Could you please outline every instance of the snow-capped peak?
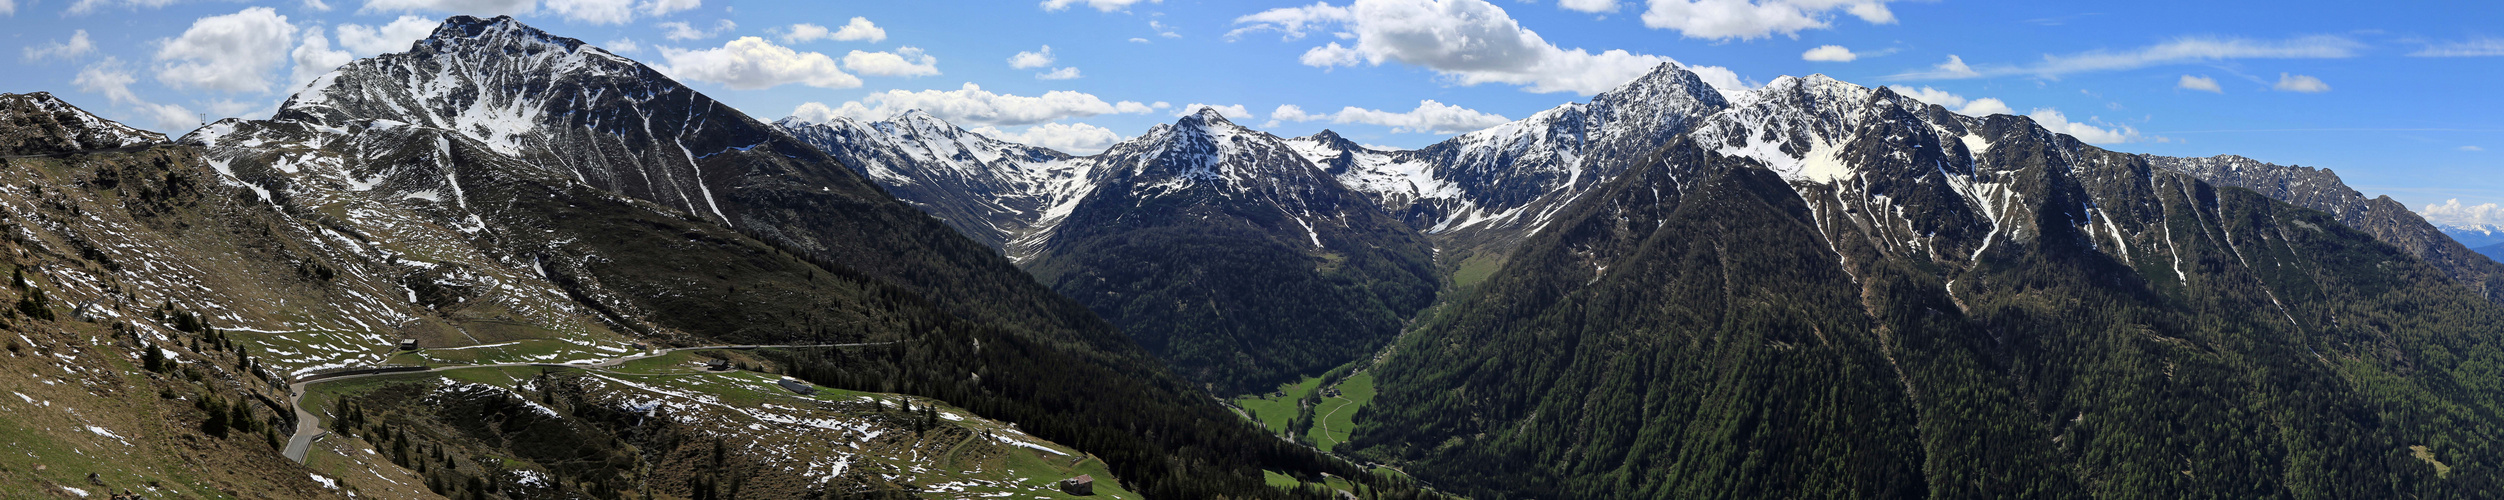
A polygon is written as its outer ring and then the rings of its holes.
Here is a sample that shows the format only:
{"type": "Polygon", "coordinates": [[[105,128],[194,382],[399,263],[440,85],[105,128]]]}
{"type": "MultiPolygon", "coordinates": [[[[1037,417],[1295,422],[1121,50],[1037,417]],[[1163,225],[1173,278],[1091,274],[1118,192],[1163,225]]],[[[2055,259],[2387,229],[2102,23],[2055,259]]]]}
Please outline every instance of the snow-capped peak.
{"type": "Polygon", "coordinates": [[[1229,125],[1233,124],[1221,112],[1214,107],[1205,106],[1185,117],[1182,123],[1189,123],[1195,121],[1205,124],[1223,123],[1229,125]]]}

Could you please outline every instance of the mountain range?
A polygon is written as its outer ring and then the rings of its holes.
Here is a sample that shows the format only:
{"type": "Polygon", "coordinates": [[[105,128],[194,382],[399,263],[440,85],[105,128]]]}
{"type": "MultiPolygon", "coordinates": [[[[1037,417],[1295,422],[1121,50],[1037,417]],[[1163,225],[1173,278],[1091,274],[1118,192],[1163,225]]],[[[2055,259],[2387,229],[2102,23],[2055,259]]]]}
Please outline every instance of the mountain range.
{"type": "Polygon", "coordinates": [[[2474,247],[2491,248],[2496,245],[2504,245],[2504,227],[2478,224],[2463,224],[2459,225],[2444,225],[2440,226],[2443,232],[2455,240],[2466,246],[2474,247]]]}
{"type": "Polygon", "coordinates": [[[1243,127],[1210,110],[1202,110],[1091,156],[1080,157],[997,142],[915,111],[871,124],[843,118],[821,125],[789,119],[777,122],[792,134],[835,155],[902,198],[945,218],[971,238],[994,243],[1043,283],[1093,310],[1191,379],[1229,394],[1253,392],[1358,359],[1388,343],[1409,317],[1432,301],[1438,284],[1426,238],[1389,216],[1366,195],[1344,186],[1287,140],[1243,127]]]}
{"type": "MultiPolygon", "coordinates": [[[[1432,244],[1444,306],[1420,310],[1393,346],[1375,356],[1346,357],[1381,390],[1340,453],[1399,465],[1450,490],[1493,497],[2104,496],[2200,494],[2365,496],[2481,490],[2486,476],[2461,476],[2492,441],[2467,427],[2394,426],[2389,421],[2485,421],[2493,418],[2500,269],[2387,197],[2367,199],[2326,170],[2267,164],[2241,157],[2177,158],[2104,151],[2015,116],[1966,117],[1897,93],[1810,75],[1724,96],[1671,64],[1621,88],[1411,152],[1368,149],[1329,132],[1286,141],[1303,158],[1432,244]],[[2371,418],[2347,411],[2396,405],[2412,409],[2371,418]],[[2235,443],[2229,452],[2188,443],[2235,443]]],[[[1017,219],[1030,256],[1082,218],[1048,209],[1017,219]]],[[[890,188],[922,206],[982,206],[981,191],[911,192],[890,188]]],[[[1119,186],[1100,170],[1027,168],[989,172],[1072,172],[1053,182],[1119,186]]],[[[1132,140],[1157,143],[1173,129],[1217,120],[1207,112],[1132,140]]],[[[1098,187],[1055,191],[1053,201],[1095,204],[1098,187]]],[[[875,141],[812,140],[827,151],[876,150],[875,141]]],[[[1171,211],[1122,201],[1121,217],[1150,217],[1171,211]]],[[[915,178],[916,163],[885,163],[890,179],[915,178]]],[[[1262,270],[1240,266],[1230,278],[1267,283],[1262,270]]],[[[1206,281],[1214,265],[1166,275],[1206,281]]],[[[1182,367],[1199,353],[1159,351],[1182,367]]]]}
{"type": "Polygon", "coordinates": [[[2504,268],[2388,198],[2366,198],[2328,171],[2234,157],[2178,158],[2107,151],[2014,115],[1966,116],[1897,92],[1810,75],[1725,93],[1674,63],[1591,98],[1415,150],[1370,149],[1331,132],[1281,138],[1200,109],[1087,156],[997,140],[915,110],[879,119],[759,121],[628,58],[504,18],[454,17],[405,51],[353,62],[309,82],[265,120],[220,120],[173,140],[96,117],[46,93],[0,95],[0,258],[13,268],[0,404],[19,417],[0,422],[26,458],[0,458],[0,479],[17,491],[219,497],[675,498],[1104,497],[1122,498],[2497,497],[2504,412],[2504,268]],[[1290,419],[1221,398],[1277,392],[1290,419]]]}
{"type": "Polygon", "coordinates": [[[634,61],[503,18],[454,17],[404,52],[355,61],[309,83],[266,120],[220,120],[173,142],[89,115],[45,94],[8,96],[5,117],[14,190],[7,195],[19,283],[9,386],[46,417],[11,424],[16,435],[41,436],[31,462],[6,464],[27,487],[137,489],[184,496],[611,498],[624,492],[684,498],[853,496],[923,491],[1054,492],[1059,479],[1100,476],[1099,493],[1119,497],[1283,496],[1261,472],[1352,477],[1386,496],[1420,495],[1413,487],[1261,433],[1177,378],[1120,331],[1021,272],[1006,257],[895,198],[836,159],[634,61]],[[120,466],[68,458],[104,452],[147,458],[120,466]],[[826,346],[751,351],[756,344],[826,346]],[[89,389],[53,390],[67,376],[89,389]]]}

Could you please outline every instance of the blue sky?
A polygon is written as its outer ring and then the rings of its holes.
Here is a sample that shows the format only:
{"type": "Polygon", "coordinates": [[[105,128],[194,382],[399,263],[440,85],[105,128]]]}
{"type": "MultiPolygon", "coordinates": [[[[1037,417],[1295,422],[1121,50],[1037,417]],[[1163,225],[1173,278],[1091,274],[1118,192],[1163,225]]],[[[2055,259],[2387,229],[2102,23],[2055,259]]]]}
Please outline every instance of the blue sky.
{"type": "Polygon", "coordinates": [[[784,2],[701,0],[0,0],[12,71],[0,72],[0,92],[51,91],[111,118],[178,135],[206,118],[264,115],[298,83],[352,58],[399,50],[451,14],[502,14],[642,60],[759,118],[851,116],[875,118],[911,106],[1007,138],[1085,152],[1167,121],[1193,104],[1229,106],[1237,121],[1291,137],[1330,128],[1366,144],[1416,148],[1479,126],[1522,117],[1609,88],[1661,60],[1674,59],[1735,90],[1786,75],[1824,74],[1868,86],[1888,85],[1966,111],[2026,114],[2113,150],[2173,155],[2239,154],[2277,163],[2330,167],[2367,195],[2389,195],[2419,209],[2457,199],[2431,216],[2504,222],[2504,210],[2476,208],[2504,197],[2504,2],[2020,2],[1843,0],[1326,0],[1319,3],[1168,0],[784,2]]]}

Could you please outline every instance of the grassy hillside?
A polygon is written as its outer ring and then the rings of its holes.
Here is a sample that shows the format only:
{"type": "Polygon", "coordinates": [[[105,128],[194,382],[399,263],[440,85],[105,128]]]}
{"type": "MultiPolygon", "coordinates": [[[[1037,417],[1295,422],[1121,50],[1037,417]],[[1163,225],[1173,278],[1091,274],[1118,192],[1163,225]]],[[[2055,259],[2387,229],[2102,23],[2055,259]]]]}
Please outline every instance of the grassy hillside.
{"type": "Polygon", "coordinates": [[[1315,410],[1309,440],[1324,451],[1330,451],[1346,441],[1356,429],[1356,420],[1367,404],[1371,403],[1376,394],[1372,373],[1360,373],[1349,377],[1330,388],[1333,395],[1323,397],[1315,410]]]}
{"type": "Polygon", "coordinates": [[[1319,389],[1323,378],[1316,376],[1291,384],[1282,384],[1278,391],[1270,394],[1253,396],[1240,396],[1233,400],[1237,407],[1249,413],[1251,418],[1272,433],[1281,434],[1290,432],[1289,425],[1302,414],[1302,401],[1319,389]]]}
{"type": "MultiPolygon", "coordinates": [[[[643,344],[802,343],[871,338],[905,343],[842,361],[814,354],[757,360],[840,389],[911,396],[965,410],[961,416],[1017,423],[1028,435],[1096,456],[1108,488],[1162,498],[1291,497],[1261,481],[1263,469],[1315,474],[1359,469],[1268,436],[1162,370],[1157,361],[1078,305],[1054,295],[996,255],[868,186],[795,174],[746,193],[782,192],[770,212],[793,223],[728,226],[677,209],[559,179],[473,140],[418,127],[320,129],[291,122],[225,122],[215,130],[262,127],[270,134],[371,133],[358,148],[324,149],[322,142],[244,141],[7,159],[0,192],[1,262],[27,282],[1,293],[19,318],[0,323],[17,335],[13,358],[100,371],[112,358],[139,364],[151,347],[167,360],[155,370],[119,368],[73,379],[25,365],[16,434],[29,449],[96,455],[107,433],[130,440],[132,461],[93,461],[93,467],[131,466],[118,476],[61,458],[39,470],[0,463],[0,491],[52,491],[91,471],[117,489],[155,479],[183,495],[300,498],[364,492],[476,491],[488,484],[540,487],[503,497],[598,497],[610,493],[684,487],[682,477],[633,469],[636,462],[692,471],[662,452],[681,448],[620,444],[642,438],[618,423],[640,401],[600,397],[629,393],[598,377],[574,377],[575,389],[538,388],[534,395],[574,395],[563,414],[521,433],[463,428],[550,403],[479,393],[405,406],[423,444],[398,462],[351,454],[316,458],[308,470],[278,453],[295,421],[285,402],[288,380],[330,369],[381,364],[554,363],[615,357],[643,344]],[[326,181],[291,177],[384,166],[406,177],[354,191],[326,181]],[[520,457],[516,440],[573,440],[579,455],[520,457]],[[480,464],[508,463],[545,476],[492,476],[480,464]],[[451,183],[463,190],[459,201],[394,193],[440,193],[451,183]],[[404,337],[425,347],[413,352],[392,349],[404,337]],[[65,424],[94,421],[104,433],[65,424]]],[[[849,476],[830,467],[808,472],[819,484],[777,486],[803,494],[876,491],[880,485],[837,482],[849,476]]],[[[814,151],[759,149],[779,167],[847,175],[842,166],[793,161],[814,151]]],[[[722,483],[800,472],[724,468],[722,483]]],[[[684,439],[723,437],[740,429],[687,427],[684,439]]],[[[431,389],[395,389],[382,397],[430,398],[431,389]]],[[[975,460],[984,470],[1023,467],[975,460]]]]}
{"type": "Polygon", "coordinates": [[[598,369],[528,367],[463,369],[435,373],[392,375],[325,385],[307,401],[344,433],[322,442],[310,463],[333,478],[389,477],[367,468],[382,463],[434,463],[414,481],[365,482],[352,488],[379,492],[425,486],[452,497],[479,491],[528,492],[543,478],[584,477],[582,472],[550,473],[556,469],[578,467],[584,439],[638,452],[606,465],[653,494],[693,498],[794,497],[826,489],[925,492],[948,498],[984,498],[1011,494],[1040,498],[1073,498],[1056,489],[1054,482],[1083,474],[1101,478],[1095,498],[1140,498],[1121,487],[1101,460],[931,399],[825,388],[805,397],[775,385],[778,376],[752,371],[711,372],[701,362],[718,355],[737,357],[757,368],[773,369],[739,353],[681,353],[598,369]],[[593,424],[577,428],[576,440],[539,440],[528,436],[564,419],[593,424]],[[522,412],[491,412],[486,426],[466,422],[471,413],[419,406],[522,407],[522,412]],[[604,413],[619,402],[644,411],[632,423],[604,413]],[[508,457],[501,460],[466,460],[455,457],[508,457]],[[432,456],[435,447],[446,447],[443,460],[432,456]],[[430,451],[403,455],[402,448],[430,451]]]}

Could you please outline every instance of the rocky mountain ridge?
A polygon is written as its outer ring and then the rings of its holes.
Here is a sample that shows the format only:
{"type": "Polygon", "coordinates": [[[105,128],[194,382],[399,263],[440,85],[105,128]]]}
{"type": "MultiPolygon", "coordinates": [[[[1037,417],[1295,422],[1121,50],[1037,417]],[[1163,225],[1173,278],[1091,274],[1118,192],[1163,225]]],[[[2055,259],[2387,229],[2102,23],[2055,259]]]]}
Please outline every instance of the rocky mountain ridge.
{"type": "Polygon", "coordinates": [[[1028,246],[1011,247],[1012,242],[1035,242],[1080,198],[1092,190],[1100,176],[1094,164],[1057,151],[996,140],[956,127],[917,109],[886,120],[867,122],[841,116],[821,124],[788,117],[773,125],[845,162],[900,198],[954,225],[963,233],[1020,260],[1033,252],[1028,246]]]}
{"type": "Polygon", "coordinates": [[[2470,249],[2474,247],[2449,234],[2460,230],[2440,228],[2387,195],[2369,198],[2345,185],[2332,170],[2272,164],[2234,155],[2199,158],[2179,158],[2143,155],[2153,165],[2190,174],[2214,185],[2248,188],[2274,199],[2335,215],[2345,225],[2373,235],[2378,240],[2394,245],[2444,271],[2452,280],[2499,302],[2504,302],[2504,267],[2470,249]]]}
{"type": "MultiPolygon", "coordinates": [[[[939,475],[984,470],[1006,453],[1087,454],[1106,490],[1164,497],[1273,496],[1259,470],[1362,476],[1361,469],[1251,431],[1082,306],[1049,291],[995,252],[890,195],[838,160],[640,64],[509,19],[453,18],[408,51],[352,62],[308,85],[267,120],[224,120],[142,153],[163,156],[116,163],[11,157],[10,162],[37,162],[9,214],[44,242],[15,241],[45,262],[30,274],[78,320],[116,322],[121,356],[136,360],[142,347],[196,343],[169,356],[200,360],[203,327],[258,357],[217,354],[267,400],[285,401],[286,382],[339,370],[410,364],[531,368],[545,378],[421,387],[381,384],[383,392],[306,400],[321,419],[347,419],[348,400],[370,402],[389,426],[332,428],[384,440],[351,461],[382,471],[373,487],[464,496],[494,483],[515,495],[600,496],[634,488],[672,495],[814,496],[920,490],[939,475]],[[639,383],[618,373],[555,373],[656,345],[828,344],[886,345],[867,352],[759,351],[742,364],[857,393],[819,394],[850,406],[744,414],[794,429],[770,444],[732,430],[748,419],[700,419],[704,409],[755,402],[732,386],[639,383]],[[549,455],[548,439],[580,445],[577,456],[549,455]],[[860,447],[795,445],[836,439],[860,441],[860,447]],[[710,468],[691,467],[700,451],[713,457],[710,468]],[[966,463],[935,463],[938,450],[966,463]]],[[[29,143],[99,145],[93,130],[60,129],[29,143]]],[[[287,405],[271,402],[261,431],[290,427],[287,405]]],[[[769,384],[760,392],[788,398],[790,384],[732,376],[719,384],[769,384]]],[[[1048,489],[987,479],[976,488],[1048,489]]]]}
{"type": "Polygon", "coordinates": [[[1882,88],[1866,89],[1815,76],[1771,82],[1561,213],[1472,293],[1420,321],[1372,372],[1380,392],[1345,451],[1405,465],[1466,494],[1588,498],[1668,496],[2041,497],[2454,495],[2491,487],[2492,472],[2469,473],[2457,464],[2504,444],[2468,426],[2390,426],[2385,419],[2486,420],[2503,404],[2490,389],[2504,310],[2400,247],[2344,225],[2338,216],[2215,184],[2136,155],[2098,149],[2018,116],[1965,117],[1882,88]],[[2331,409],[2371,407],[2395,411],[2375,418],[2331,409]],[[2398,443],[2456,442],[2445,454],[2398,443]]]}

